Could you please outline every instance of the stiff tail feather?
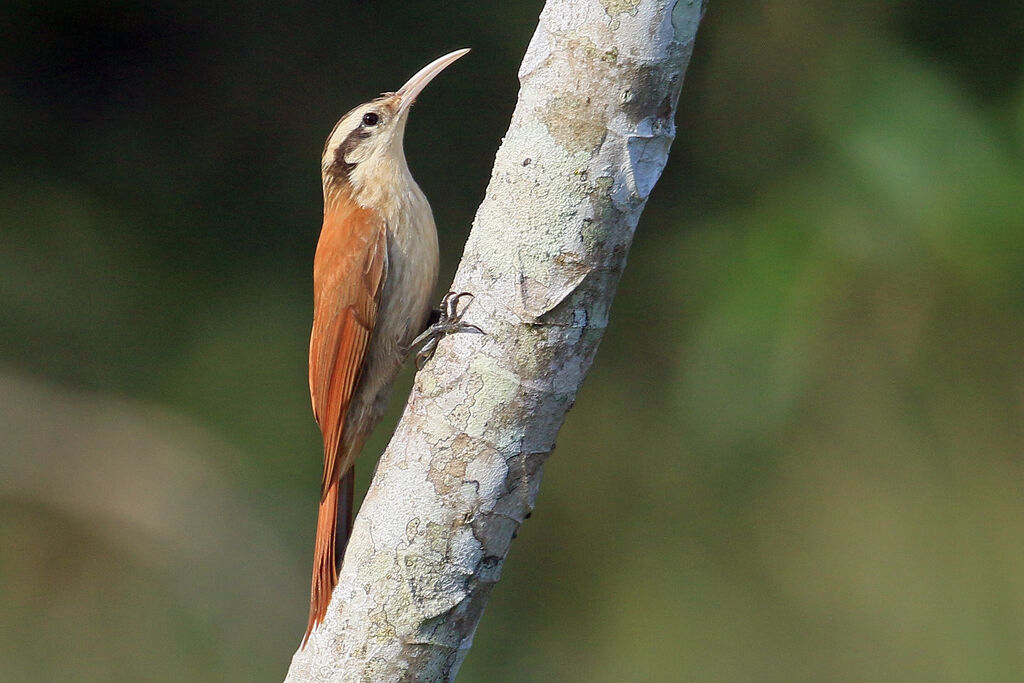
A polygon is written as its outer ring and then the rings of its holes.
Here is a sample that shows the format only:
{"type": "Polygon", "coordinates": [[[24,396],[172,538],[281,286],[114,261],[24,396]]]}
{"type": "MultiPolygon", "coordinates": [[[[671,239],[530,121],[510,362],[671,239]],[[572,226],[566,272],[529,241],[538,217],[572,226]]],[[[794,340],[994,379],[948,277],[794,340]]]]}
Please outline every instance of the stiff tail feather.
{"type": "Polygon", "coordinates": [[[352,513],[354,493],[354,465],[338,480],[337,472],[328,486],[320,502],[316,533],[311,591],[309,620],[302,644],[303,649],[314,628],[323,622],[331,598],[332,592],[338,581],[338,573],[352,527],[352,513]]]}

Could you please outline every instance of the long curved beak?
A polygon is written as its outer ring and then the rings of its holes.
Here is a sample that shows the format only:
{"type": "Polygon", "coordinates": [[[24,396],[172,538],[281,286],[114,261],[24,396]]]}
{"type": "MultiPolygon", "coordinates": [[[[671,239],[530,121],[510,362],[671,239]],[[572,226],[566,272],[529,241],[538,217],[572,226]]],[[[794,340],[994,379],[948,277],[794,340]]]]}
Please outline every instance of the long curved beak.
{"type": "Polygon", "coordinates": [[[401,98],[399,107],[398,116],[402,116],[410,107],[419,93],[439,74],[448,66],[469,52],[470,48],[463,48],[440,57],[424,67],[408,80],[396,93],[401,98]]]}

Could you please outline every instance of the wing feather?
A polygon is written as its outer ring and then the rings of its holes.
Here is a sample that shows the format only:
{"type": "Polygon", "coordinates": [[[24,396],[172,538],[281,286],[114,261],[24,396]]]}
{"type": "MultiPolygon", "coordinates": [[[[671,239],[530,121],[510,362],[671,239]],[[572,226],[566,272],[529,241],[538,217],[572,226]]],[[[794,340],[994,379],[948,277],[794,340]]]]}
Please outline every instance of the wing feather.
{"type": "Polygon", "coordinates": [[[373,211],[348,203],[343,203],[326,212],[314,263],[314,320],[310,343],[309,382],[314,415],[323,432],[324,462],[321,497],[325,496],[331,481],[352,463],[338,461],[355,455],[340,453],[346,416],[359,379],[376,320],[387,269],[386,229],[384,223],[373,211]]]}

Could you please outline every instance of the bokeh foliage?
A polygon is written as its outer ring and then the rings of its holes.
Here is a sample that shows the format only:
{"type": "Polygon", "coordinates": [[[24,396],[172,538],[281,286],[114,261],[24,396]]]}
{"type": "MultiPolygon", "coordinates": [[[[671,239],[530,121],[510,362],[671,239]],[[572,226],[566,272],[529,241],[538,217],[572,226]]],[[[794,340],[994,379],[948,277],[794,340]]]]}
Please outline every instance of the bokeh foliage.
{"type": "MultiPolygon", "coordinates": [[[[1019,680],[1024,677],[1024,68],[1024,5],[1006,0],[977,5],[917,1],[773,2],[711,2],[683,93],[673,156],[644,216],[601,351],[550,461],[535,515],[520,532],[460,678],[469,681],[576,680],[1019,680]]],[[[515,74],[542,3],[270,3],[105,3],[13,0],[0,13],[0,428],[4,434],[0,473],[0,680],[272,680],[281,678],[303,628],[320,455],[304,378],[310,307],[310,272],[320,209],[318,162],[323,139],[338,116],[448,49],[469,45],[475,52],[430,86],[413,113],[405,145],[411,166],[434,206],[444,254],[442,287],[451,276],[515,100],[515,74]]],[[[401,406],[398,400],[368,449],[379,453],[401,406]]],[[[364,490],[372,467],[369,454],[359,467],[364,490]]]]}

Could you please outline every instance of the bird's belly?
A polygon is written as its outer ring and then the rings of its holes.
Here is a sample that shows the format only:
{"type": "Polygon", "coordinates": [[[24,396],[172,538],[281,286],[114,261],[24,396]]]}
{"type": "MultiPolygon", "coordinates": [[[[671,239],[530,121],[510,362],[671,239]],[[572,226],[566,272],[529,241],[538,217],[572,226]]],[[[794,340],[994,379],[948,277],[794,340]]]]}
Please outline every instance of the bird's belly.
{"type": "MultiPolygon", "coordinates": [[[[425,224],[404,226],[410,229],[388,234],[388,258],[387,273],[375,327],[368,348],[363,371],[349,407],[342,436],[368,434],[386,411],[393,383],[405,360],[407,347],[424,328],[428,318],[438,270],[438,252],[436,232],[428,208],[425,224]]],[[[362,445],[353,443],[354,450],[360,449],[362,445]]]]}

